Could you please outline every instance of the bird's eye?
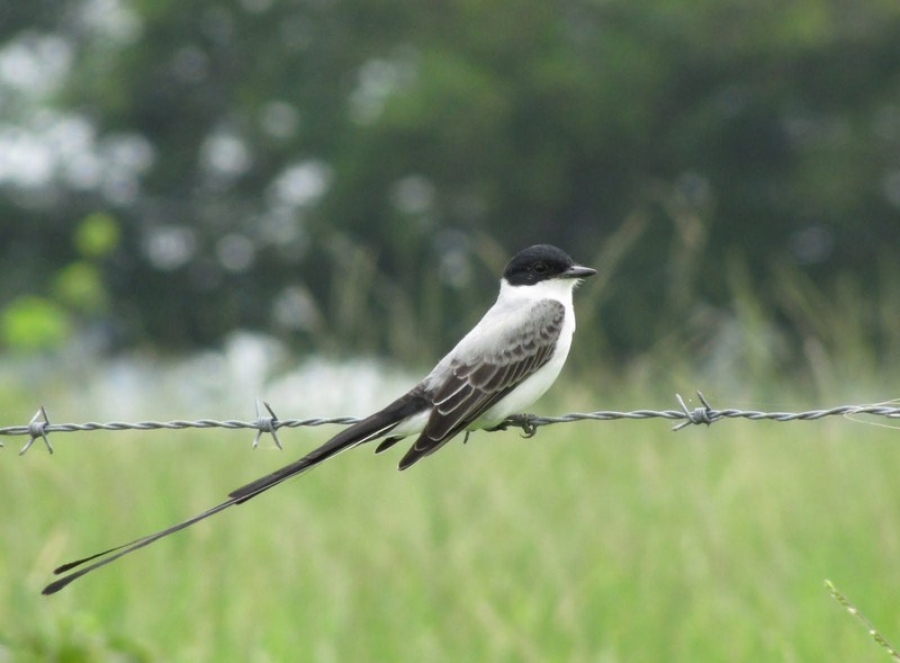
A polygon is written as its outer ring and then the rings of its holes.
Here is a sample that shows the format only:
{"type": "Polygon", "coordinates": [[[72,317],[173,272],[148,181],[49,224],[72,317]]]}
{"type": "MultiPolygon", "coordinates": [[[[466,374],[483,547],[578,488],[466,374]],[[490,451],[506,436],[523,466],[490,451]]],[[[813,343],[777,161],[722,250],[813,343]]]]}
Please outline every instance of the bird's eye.
{"type": "Polygon", "coordinates": [[[549,268],[548,263],[541,261],[535,263],[533,267],[534,271],[539,274],[543,274],[547,272],[549,268]]]}

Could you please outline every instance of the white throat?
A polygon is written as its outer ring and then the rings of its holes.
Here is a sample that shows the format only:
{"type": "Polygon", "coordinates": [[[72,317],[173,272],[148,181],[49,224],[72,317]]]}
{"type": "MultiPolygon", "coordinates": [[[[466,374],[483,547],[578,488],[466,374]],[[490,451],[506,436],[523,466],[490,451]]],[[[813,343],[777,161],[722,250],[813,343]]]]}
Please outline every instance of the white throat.
{"type": "Polygon", "coordinates": [[[511,285],[505,278],[500,281],[500,290],[497,303],[511,302],[536,301],[550,299],[561,302],[567,309],[567,315],[571,313],[573,295],[573,291],[578,282],[578,279],[550,279],[530,285],[511,285]]]}

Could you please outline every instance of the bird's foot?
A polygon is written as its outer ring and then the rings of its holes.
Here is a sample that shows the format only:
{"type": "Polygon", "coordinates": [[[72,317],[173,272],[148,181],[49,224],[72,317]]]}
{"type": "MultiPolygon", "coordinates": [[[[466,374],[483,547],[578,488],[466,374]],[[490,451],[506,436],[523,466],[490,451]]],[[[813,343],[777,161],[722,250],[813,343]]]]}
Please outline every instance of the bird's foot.
{"type": "Polygon", "coordinates": [[[537,415],[524,413],[520,414],[512,415],[493,428],[485,429],[491,432],[498,431],[504,431],[511,427],[521,428],[523,437],[530,438],[536,434],[537,430],[537,426],[534,422],[537,417],[537,415]]]}

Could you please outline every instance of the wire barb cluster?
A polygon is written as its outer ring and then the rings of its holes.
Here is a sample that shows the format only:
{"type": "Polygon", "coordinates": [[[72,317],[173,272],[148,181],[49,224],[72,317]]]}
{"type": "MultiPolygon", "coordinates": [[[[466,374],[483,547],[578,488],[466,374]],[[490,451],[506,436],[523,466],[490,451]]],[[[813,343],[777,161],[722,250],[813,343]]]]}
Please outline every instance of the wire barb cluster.
{"type": "Polygon", "coordinates": [[[754,421],[767,420],[778,422],[797,421],[810,421],[832,416],[845,416],[865,414],[890,418],[900,418],[900,407],[883,404],[857,405],[846,405],[800,412],[787,412],[783,411],[769,412],[753,410],[728,409],[720,410],[713,408],[702,393],[697,392],[697,396],[702,406],[690,409],[680,394],[675,394],[681,409],[675,410],[638,410],[626,412],[612,411],[600,411],[588,413],[573,413],[556,417],[540,417],[532,415],[514,415],[505,422],[504,426],[517,426],[522,428],[524,433],[529,436],[540,426],[586,420],[644,419],[661,418],[681,421],[673,427],[673,431],[678,431],[690,425],[709,425],[721,420],[742,418],[754,421]]]}
{"type": "MultiPolygon", "coordinates": [[[[900,407],[883,403],[866,405],[845,405],[801,412],[772,412],[732,409],[716,410],[701,393],[696,393],[701,406],[690,409],[680,394],[676,396],[680,409],[667,410],[599,411],[584,413],[571,413],[561,416],[549,417],[526,414],[513,415],[490,431],[503,430],[511,427],[520,428],[524,437],[533,437],[541,426],[580,421],[607,421],[621,419],[633,420],[659,418],[680,421],[672,429],[677,431],[691,425],[709,425],[721,420],[742,418],[754,421],[766,420],[778,422],[816,420],[832,416],[869,415],[900,419],[900,407]]],[[[0,436],[28,436],[28,440],[19,453],[23,456],[39,438],[43,441],[49,453],[54,453],[47,434],[54,433],[96,431],[208,429],[212,428],[233,429],[248,429],[256,431],[252,446],[256,448],[264,434],[272,435],[277,448],[283,448],[276,432],[282,428],[295,428],[330,424],[347,425],[357,423],[359,419],[352,417],[294,419],[279,419],[269,403],[256,399],[256,421],[227,420],[223,421],[208,419],[190,420],[127,422],[51,424],[43,405],[26,425],[0,427],[0,436]]]]}

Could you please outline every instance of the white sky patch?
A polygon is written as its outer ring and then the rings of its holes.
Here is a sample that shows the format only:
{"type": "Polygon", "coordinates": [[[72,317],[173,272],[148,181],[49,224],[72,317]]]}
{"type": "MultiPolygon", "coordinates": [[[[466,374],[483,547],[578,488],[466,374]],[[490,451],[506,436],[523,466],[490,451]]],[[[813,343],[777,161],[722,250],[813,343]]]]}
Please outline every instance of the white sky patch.
{"type": "Polygon", "coordinates": [[[7,182],[22,188],[36,188],[46,185],[51,179],[54,168],[55,157],[49,144],[38,137],[19,128],[0,128],[0,183],[7,182]]]}
{"type": "Polygon", "coordinates": [[[357,76],[357,85],[351,93],[349,101],[353,119],[360,124],[370,124],[376,121],[381,114],[388,98],[412,83],[416,73],[413,59],[408,57],[393,59],[373,59],[363,64],[357,76]]]}
{"type": "Polygon", "coordinates": [[[332,177],[332,170],[326,163],[316,160],[310,160],[290,166],[277,177],[272,186],[272,191],[278,202],[293,207],[306,207],[314,205],[329,189],[332,177]]]}
{"type": "Polygon", "coordinates": [[[0,49],[0,84],[17,92],[36,97],[41,97],[57,91],[70,72],[73,59],[73,47],[67,40],[58,35],[41,35],[33,33],[26,33],[0,49]]]}
{"type": "Polygon", "coordinates": [[[152,144],[142,135],[134,133],[120,133],[107,135],[100,143],[98,151],[102,159],[111,168],[118,170],[125,170],[132,173],[141,174],[149,170],[155,160],[155,150],[152,144]]]}
{"type": "Polygon", "coordinates": [[[131,201],[138,192],[141,176],[151,168],[155,160],[155,149],[141,134],[131,133],[111,134],[100,138],[93,123],[83,116],[42,109],[34,112],[20,125],[0,125],[0,185],[5,184],[28,190],[44,188],[58,182],[78,190],[100,190],[112,203],[123,204],[131,201]]]}
{"type": "Polygon", "coordinates": [[[142,245],[143,251],[152,265],[158,269],[166,271],[171,271],[182,267],[192,259],[197,249],[197,241],[195,232],[190,227],[174,225],[162,225],[148,230],[143,239],[142,245]]]}
{"type": "Polygon", "coordinates": [[[238,177],[247,171],[252,163],[252,155],[249,148],[243,139],[235,133],[227,130],[216,130],[204,142],[200,149],[200,157],[202,165],[208,170],[215,174],[229,179],[238,177]]]}
{"type": "Polygon", "coordinates": [[[84,0],[78,15],[81,25],[93,32],[98,33],[120,44],[127,44],[135,42],[142,34],[142,24],[138,14],[132,11],[120,0],[84,0]]]}

